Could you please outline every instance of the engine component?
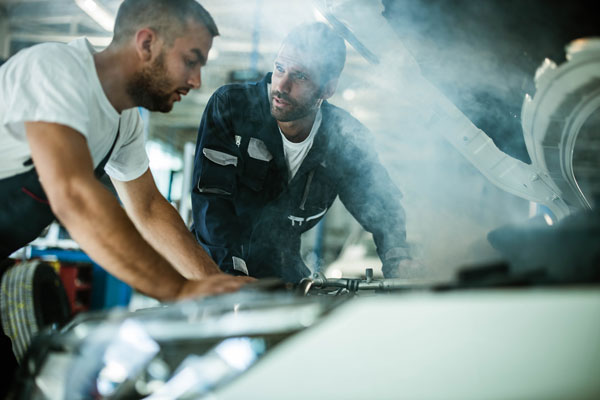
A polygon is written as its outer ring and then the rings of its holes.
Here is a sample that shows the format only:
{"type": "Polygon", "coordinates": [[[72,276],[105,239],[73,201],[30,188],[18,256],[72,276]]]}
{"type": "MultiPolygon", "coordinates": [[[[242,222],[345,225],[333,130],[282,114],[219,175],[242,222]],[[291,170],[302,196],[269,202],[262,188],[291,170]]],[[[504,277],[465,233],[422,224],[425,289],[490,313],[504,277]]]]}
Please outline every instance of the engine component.
{"type": "MultiPolygon", "coordinates": [[[[538,69],[535,77],[536,92],[534,97],[526,96],[522,111],[522,122],[527,147],[533,162],[549,172],[555,185],[555,190],[571,205],[581,210],[590,210],[592,206],[580,188],[576,179],[577,167],[575,157],[581,153],[582,171],[592,183],[597,184],[599,166],[597,144],[599,139],[598,132],[598,114],[600,110],[600,39],[578,39],[566,47],[566,62],[558,66],[547,58],[538,69]]],[[[597,195],[600,189],[596,188],[591,192],[597,195]]]]}
{"type": "Polygon", "coordinates": [[[311,277],[302,279],[296,289],[296,293],[301,296],[306,296],[312,294],[331,294],[332,291],[337,291],[336,295],[346,291],[353,294],[362,291],[378,291],[382,292],[391,291],[421,289],[428,289],[437,283],[429,280],[402,279],[398,278],[386,279],[373,279],[373,269],[367,268],[365,272],[366,279],[330,278],[326,278],[325,275],[319,272],[314,273],[311,277]]]}
{"type": "Polygon", "coordinates": [[[287,338],[310,327],[346,299],[327,296],[300,298],[290,293],[266,293],[256,290],[246,291],[129,312],[117,309],[111,311],[79,314],[69,324],[57,331],[44,331],[37,335],[20,368],[15,389],[16,399],[64,399],[97,398],[101,399],[162,398],[200,398],[235,379],[261,358],[263,354],[287,338]]]}

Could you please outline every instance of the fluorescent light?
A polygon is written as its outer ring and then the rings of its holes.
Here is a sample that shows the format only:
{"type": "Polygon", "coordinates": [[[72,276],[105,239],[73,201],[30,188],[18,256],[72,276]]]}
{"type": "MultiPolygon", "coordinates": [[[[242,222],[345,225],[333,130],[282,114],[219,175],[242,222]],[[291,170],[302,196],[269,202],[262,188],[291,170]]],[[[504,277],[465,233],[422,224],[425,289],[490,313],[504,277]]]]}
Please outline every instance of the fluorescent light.
{"type": "Polygon", "coordinates": [[[328,23],[327,19],[324,17],[320,10],[315,7],[313,10],[313,14],[315,19],[319,22],[328,23]]]}
{"type": "Polygon", "coordinates": [[[104,29],[109,32],[112,32],[114,28],[115,17],[102,6],[94,0],[74,0],[77,5],[97,23],[104,29]]]}
{"type": "Polygon", "coordinates": [[[342,96],[344,99],[345,100],[350,101],[354,99],[356,95],[355,91],[351,89],[347,89],[343,91],[342,96]]]}

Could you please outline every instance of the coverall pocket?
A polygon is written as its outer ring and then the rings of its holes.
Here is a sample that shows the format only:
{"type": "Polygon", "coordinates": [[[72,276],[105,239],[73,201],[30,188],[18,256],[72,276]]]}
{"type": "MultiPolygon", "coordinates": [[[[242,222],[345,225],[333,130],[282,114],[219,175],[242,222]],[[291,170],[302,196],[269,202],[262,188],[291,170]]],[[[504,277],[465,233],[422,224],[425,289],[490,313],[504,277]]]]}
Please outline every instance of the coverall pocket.
{"type": "Polygon", "coordinates": [[[265,181],[269,167],[269,162],[256,159],[250,158],[245,161],[245,165],[242,182],[251,189],[255,191],[259,191],[263,189],[265,181]]]}
{"type": "Polygon", "coordinates": [[[229,195],[233,194],[235,187],[236,172],[237,166],[237,157],[220,151],[204,148],[203,151],[202,165],[199,179],[196,186],[196,190],[201,193],[205,193],[225,195],[229,195]]]}

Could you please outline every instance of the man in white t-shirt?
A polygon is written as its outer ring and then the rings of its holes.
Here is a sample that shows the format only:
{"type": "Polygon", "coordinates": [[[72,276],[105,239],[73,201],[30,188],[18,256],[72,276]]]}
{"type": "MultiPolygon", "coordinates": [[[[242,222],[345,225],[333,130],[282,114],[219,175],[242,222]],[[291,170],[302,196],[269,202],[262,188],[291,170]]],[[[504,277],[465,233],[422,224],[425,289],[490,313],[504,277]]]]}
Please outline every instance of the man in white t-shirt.
{"type": "Polygon", "coordinates": [[[304,24],[292,30],[284,40],[275,61],[273,70],[260,82],[226,85],[215,92],[206,107],[198,133],[192,202],[196,237],[223,271],[257,277],[275,276],[289,282],[297,282],[310,273],[300,255],[301,234],[316,225],[324,216],[338,196],[349,211],[373,235],[386,277],[404,276],[412,266],[411,256],[406,239],[404,211],[400,204],[401,194],[377,158],[369,131],[347,112],[327,102],[334,93],[345,62],[346,50],[344,40],[323,23],[304,24]]]}
{"type": "Polygon", "coordinates": [[[189,232],[176,211],[157,190],[149,168],[144,146],[143,125],[136,107],[144,107],[153,111],[167,112],[190,90],[201,86],[201,68],[206,62],[217,28],[210,14],[194,0],[125,0],[119,8],[113,40],[105,50],[96,53],[84,38],[67,44],[45,43],[23,50],[8,60],[0,69],[0,261],[34,238],[56,217],[85,252],[107,271],[142,292],[161,300],[173,300],[192,296],[238,289],[246,280],[223,274],[189,232]],[[110,176],[125,209],[96,178],[104,172],[110,176]]]}
{"type": "MultiPolygon", "coordinates": [[[[148,167],[141,120],[136,106],[167,113],[188,91],[201,86],[201,68],[206,62],[217,28],[209,13],[195,0],[125,0],[118,10],[113,41],[105,50],[95,53],[85,38],[66,44],[53,43],[41,44],[19,52],[0,67],[0,267],[6,257],[38,236],[56,217],[88,255],[110,273],[140,291],[162,301],[237,290],[250,279],[223,274],[190,233],[177,212],[158,191],[148,167]],[[109,175],[125,208],[97,179],[105,172],[109,175]]],[[[16,365],[9,338],[0,331],[0,352],[4,368],[0,383],[0,396],[10,380],[16,365]]]]}

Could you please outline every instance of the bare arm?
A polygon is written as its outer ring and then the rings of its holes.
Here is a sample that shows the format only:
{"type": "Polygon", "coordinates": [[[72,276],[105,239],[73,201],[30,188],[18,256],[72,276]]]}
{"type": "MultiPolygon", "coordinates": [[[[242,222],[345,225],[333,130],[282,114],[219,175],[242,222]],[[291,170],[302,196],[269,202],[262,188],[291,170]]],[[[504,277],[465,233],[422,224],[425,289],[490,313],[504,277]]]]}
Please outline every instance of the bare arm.
{"type": "Polygon", "coordinates": [[[229,281],[213,292],[209,281],[187,281],[157,252],[143,239],[116,200],[99,182],[93,174],[93,163],[84,137],[75,130],[59,124],[39,122],[29,122],[25,125],[34,163],[42,184],[54,213],[85,252],[109,272],[142,292],[161,300],[170,300],[237,289],[243,284],[243,280],[229,281]]]}
{"type": "Polygon", "coordinates": [[[128,214],[145,239],[161,254],[170,261],[179,272],[188,279],[200,279],[212,274],[222,273],[210,257],[196,241],[175,209],[159,192],[153,179],[151,172],[147,170],[141,177],[129,182],[122,182],[113,179],[113,183],[128,214]]]}

